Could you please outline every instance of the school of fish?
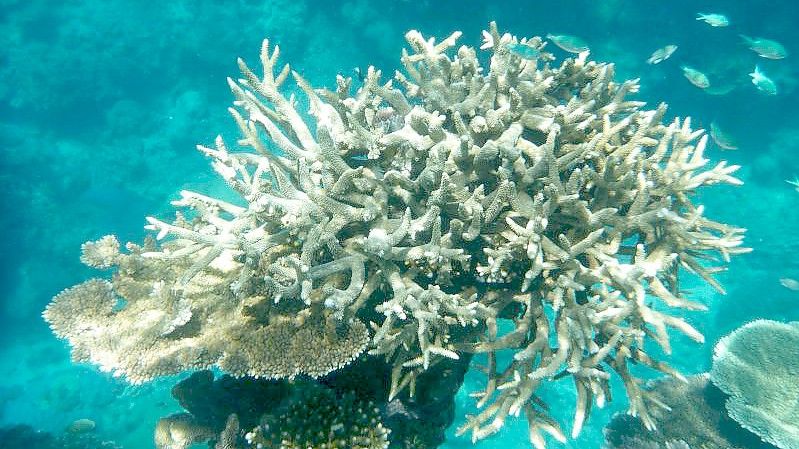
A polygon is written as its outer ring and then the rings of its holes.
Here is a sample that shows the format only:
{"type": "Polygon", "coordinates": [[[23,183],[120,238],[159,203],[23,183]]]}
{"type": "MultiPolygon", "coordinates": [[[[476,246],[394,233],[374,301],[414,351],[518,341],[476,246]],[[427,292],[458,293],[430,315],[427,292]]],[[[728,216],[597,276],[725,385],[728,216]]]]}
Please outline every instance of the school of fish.
{"type": "MultiPolygon", "coordinates": [[[[788,57],[788,52],[784,45],[775,40],[762,37],[755,37],[739,34],[744,45],[760,57],[770,60],[779,60],[788,57]]],[[[717,86],[713,85],[709,76],[704,72],[694,67],[684,64],[681,68],[684,76],[691,84],[711,95],[724,95],[733,90],[734,85],[728,83],[717,86]]],[[[758,63],[749,75],[751,82],[758,91],[766,95],[774,96],[778,94],[778,87],[776,82],[766,74],[758,63]]],[[[733,150],[738,148],[737,144],[732,136],[721,129],[717,123],[713,122],[710,126],[709,135],[718,148],[725,150],[733,150]]],[[[718,13],[698,13],[695,19],[715,28],[731,26],[731,21],[726,15],[718,13]]],[[[679,47],[674,44],[669,44],[654,51],[646,61],[650,65],[658,64],[670,58],[679,47]]]]}
{"type": "MultiPolygon", "coordinates": [[[[762,37],[755,37],[739,34],[743,44],[760,57],[769,60],[779,60],[788,57],[788,52],[783,44],[775,40],[762,37]]],[[[684,64],[680,67],[685,78],[693,85],[711,95],[725,95],[734,89],[735,85],[728,82],[715,85],[707,74],[698,68],[684,64]]],[[[576,36],[563,34],[547,34],[546,38],[563,51],[576,54],[588,53],[590,49],[587,43],[582,39],[576,36]]],[[[766,74],[758,63],[749,75],[751,82],[757,90],[763,94],[771,96],[777,95],[779,90],[776,82],[766,74]]],[[[717,123],[713,122],[710,126],[709,135],[717,147],[723,150],[733,150],[738,148],[736,141],[730,134],[721,129],[717,123]]],[[[722,28],[731,26],[731,20],[725,14],[717,13],[697,13],[696,20],[704,23],[714,28],[722,28]]],[[[675,44],[668,44],[657,49],[646,59],[646,63],[652,65],[660,64],[670,58],[680,48],[675,44]]],[[[524,43],[506,43],[507,50],[521,58],[534,60],[540,56],[537,49],[524,43]]],[[[493,46],[493,41],[490,35],[485,35],[483,48],[493,46]]]]}
{"type": "MultiPolygon", "coordinates": [[[[789,54],[784,45],[775,40],[762,37],[755,37],[739,34],[743,44],[760,57],[771,61],[785,59],[789,54]]],[[[693,85],[711,95],[725,95],[735,89],[735,84],[722,82],[717,85],[711,84],[711,78],[701,70],[683,63],[680,67],[685,78],[693,85]]],[[[584,56],[591,52],[588,44],[582,39],[576,36],[563,34],[547,34],[546,38],[563,51],[584,56]]],[[[767,75],[757,63],[752,72],[748,74],[755,88],[764,95],[774,96],[778,95],[778,87],[774,80],[767,75]]],[[[738,146],[736,139],[722,128],[715,121],[710,123],[708,135],[720,150],[737,150],[738,146]]],[[[525,60],[537,60],[540,55],[539,49],[524,41],[518,43],[512,42],[502,42],[508,51],[525,60]]],[[[675,44],[668,44],[653,51],[645,62],[650,65],[660,64],[672,57],[679,47],[675,44]]],[[[714,28],[722,28],[731,26],[731,21],[726,15],[718,13],[698,13],[696,19],[714,28]]],[[[799,279],[784,277],[779,279],[779,283],[785,288],[799,293],[799,279]]],[[[484,31],[483,48],[493,47],[495,43],[491,35],[484,31]]],[[[799,193],[799,177],[792,180],[785,180],[799,193]]]]}

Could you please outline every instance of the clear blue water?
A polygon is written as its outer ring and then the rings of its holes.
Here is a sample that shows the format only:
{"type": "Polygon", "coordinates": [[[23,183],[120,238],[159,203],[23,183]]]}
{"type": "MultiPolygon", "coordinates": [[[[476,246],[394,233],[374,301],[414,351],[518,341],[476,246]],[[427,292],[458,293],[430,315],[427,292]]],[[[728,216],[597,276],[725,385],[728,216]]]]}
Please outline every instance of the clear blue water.
{"type": "MultiPolygon", "coordinates": [[[[671,115],[690,116],[703,128],[715,122],[736,138],[738,151],[709,150],[709,157],[742,165],[743,188],[713,188],[701,198],[716,219],[748,228],[747,243],[755,251],[735,259],[722,279],[728,295],[696,289],[712,306],[711,311],[693,320],[709,340],[703,348],[686,343],[675,348],[673,363],[687,373],[705,372],[714,340],[752,318],[799,320],[799,293],[780,286],[779,278],[799,278],[799,211],[799,194],[784,180],[799,176],[799,30],[799,7],[792,1],[589,0],[476,2],[468,0],[366,1],[269,0],[140,2],[115,0],[91,1],[4,0],[0,2],[0,340],[0,426],[21,422],[46,431],[59,431],[77,418],[90,418],[97,423],[97,432],[129,448],[151,448],[154,421],[179,408],[169,395],[172,378],[133,388],[88,366],[71,365],[67,346],[53,336],[39,315],[54,294],[92,275],[78,260],[81,243],[113,232],[123,241],[142,239],[145,215],[164,215],[178,190],[189,187],[209,193],[223,189],[193,145],[212,142],[216,134],[236,135],[226,111],[231,98],[224,78],[237,75],[236,56],[255,62],[261,40],[266,36],[281,45],[283,57],[316,86],[331,86],[336,75],[373,64],[388,74],[398,67],[404,32],[412,28],[440,38],[456,30],[464,31],[463,43],[479,46],[480,32],[492,20],[516,35],[575,34],[590,44],[593,59],[616,62],[619,78],[642,78],[640,97],[651,103],[668,102],[671,115]],[[773,38],[785,44],[790,55],[782,60],[762,59],[742,45],[738,33],[773,38]],[[706,71],[712,82],[732,89],[724,95],[710,95],[687,82],[679,66],[688,65],[706,71]],[[780,91],[774,97],[755,90],[747,75],[756,64],[773,78],[780,91]],[[697,12],[722,12],[732,20],[728,28],[714,28],[693,19],[697,12]],[[644,62],[653,50],[667,44],[680,45],[672,58],[654,67],[644,62]]],[[[497,436],[474,447],[529,448],[524,422],[512,422],[497,436]]],[[[602,446],[601,430],[611,412],[624,406],[616,403],[609,411],[595,414],[580,438],[568,447],[592,448],[602,446]]],[[[559,417],[570,415],[571,391],[554,386],[543,392],[559,417]]],[[[469,376],[457,402],[459,417],[472,405],[466,393],[476,380],[469,376]]],[[[468,438],[451,436],[445,448],[472,447],[468,438]]]]}

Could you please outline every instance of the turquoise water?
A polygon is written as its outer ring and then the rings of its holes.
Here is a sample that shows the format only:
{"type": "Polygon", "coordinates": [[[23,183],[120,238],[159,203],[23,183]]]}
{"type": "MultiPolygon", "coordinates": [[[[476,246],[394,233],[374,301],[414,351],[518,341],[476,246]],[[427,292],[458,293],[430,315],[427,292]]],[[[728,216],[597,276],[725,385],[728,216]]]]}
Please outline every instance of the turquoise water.
{"type": "MultiPolygon", "coordinates": [[[[96,422],[95,433],[126,448],[152,448],[152,433],[157,419],[181,409],[168,392],[184,374],[133,387],[90,366],[71,364],[67,345],[54,337],[40,316],[53,295],[94,275],[79,260],[81,243],[115,233],[121,241],[141,241],[145,216],[167,216],[178,191],[188,189],[224,196],[225,187],[194,147],[198,143],[211,145],[217,133],[232,138],[238,134],[226,111],[231,99],[225,78],[237,74],[236,56],[255,63],[262,38],[280,44],[283,58],[315,86],[333,87],[336,74],[353,76],[353,68],[373,65],[390,74],[397,68],[407,29],[442,38],[457,30],[463,31],[462,43],[477,46],[489,21],[496,20],[501,30],[521,36],[560,34],[579,35],[591,48],[591,59],[616,63],[618,78],[641,78],[640,98],[652,105],[665,101],[672,116],[692,116],[695,126],[707,128],[714,122],[737,141],[738,150],[708,149],[708,157],[741,165],[742,188],[716,187],[700,194],[700,200],[715,219],[747,228],[746,243],[755,251],[735,258],[720,278],[728,293],[723,296],[690,279],[691,293],[711,306],[709,312],[689,318],[707,337],[704,347],[677,339],[671,363],[687,374],[707,371],[713,344],[719,337],[752,319],[799,320],[799,293],[780,284],[780,278],[799,278],[796,232],[799,228],[799,195],[787,181],[799,175],[799,85],[798,6],[789,1],[536,1],[481,2],[448,0],[315,2],[310,0],[198,2],[67,1],[61,2],[4,0],[0,17],[0,177],[2,184],[0,256],[0,370],[0,426],[24,424],[43,431],[60,432],[76,419],[87,418],[96,422]],[[763,59],[743,45],[739,34],[768,37],[784,43],[789,53],[784,60],[763,59]],[[681,64],[702,70],[724,93],[702,91],[682,77],[681,64]],[[777,96],[756,91],[748,75],[757,64],[778,86],[777,96]],[[715,28],[694,19],[697,12],[720,12],[730,18],[730,26],[715,28]],[[657,65],[645,64],[652,51],[667,44],[680,46],[671,58],[657,65]]],[[[566,446],[590,448],[603,446],[602,429],[613,412],[625,409],[621,400],[592,415],[580,437],[566,446]]],[[[468,437],[455,437],[453,431],[473,404],[468,392],[479,387],[480,378],[471,372],[456,399],[456,419],[442,448],[472,447],[468,437]]],[[[530,448],[524,421],[509,421],[499,434],[473,447],[530,448]]],[[[541,391],[556,416],[567,421],[574,403],[571,388],[553,385],[541,391]]]]}

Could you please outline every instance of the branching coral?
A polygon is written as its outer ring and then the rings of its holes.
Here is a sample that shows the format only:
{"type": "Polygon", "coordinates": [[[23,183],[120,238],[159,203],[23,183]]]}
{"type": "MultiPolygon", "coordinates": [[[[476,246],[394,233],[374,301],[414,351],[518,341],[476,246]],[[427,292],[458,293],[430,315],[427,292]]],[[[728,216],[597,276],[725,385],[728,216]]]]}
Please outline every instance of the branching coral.
{"type": "Polygon", "coordinates": [[[273,378],[323,375],[353,361],[365,350],[392,363],[391,396],[414,392],[417,376],[439,362],[469,353],[487,353],[487,384],[478,401],[482,409],[463,429],[479,440],[497,431],[509,415],[526,414],[532,443],[543,447],[541,431],[564,438],[535,395],[540,384],[554,378],[571,377],[579,394],[572,435],[577,435],[593,404],[608,399],[610,375],[615,372],[624,381],[632,413],[651,426],[646,395],[627,366],[632,362],[678,376],[676,370],[646,353],[643,342],[651,338],[668,354],[670,328],[701,342],[704,337],[671,309],[704,309],[680,293],[679,270],[693,272],[721,291],[713,276],[740,247],[743,230],[712,221],[691,200],[695,189],[717,183],[740,184],[724,161],[709,168],[704,153],[707,137],[683,118],[664,125],[665,105],[649,110],[626,96],[638,90],[637,81],[614,82],[612,65],[587,61],[584,54],[554,67],[541,39],[500,35],[493,23],[486,34],[485,57],[469,46],[456,47],[458,32],[438,43],[413,30],[405,35],[411,48],[402,55],[403,72],[384,82],[379,71],[371,67],[357,89],[352,79],[338,76],[335,90],[315,90],[300,74],[278,65],[279,49],[263,42],[260,77],[241,61],[242,80],[228,80],[236,100],[230,111],[243,135],[235,151],[218,138],[214,148],[198,147],[239,198],[232,203],[185,190],[173,204],[183,210],[172,223],[149,217],[147,227],[158,235],[121,255],[107,239],[84,247],[84,259],[97,267],[117,266],[113,281],[93,280],[59,294],[44,314],[56,333],[73,344],[73,356],[136,381],[215,364],[234,375],[273,378]],[[297,110],[298,100],[284,93],[290,77],[308,99],[310,119],[297,110]],[[507,349],[515,354],[509,365],[499,367],[496,354],[507,349]],[[509,49],[509,44],[530,46],[523,59],[509,49]],[[512,330],[499,332],[503,320],[512,330]]]}

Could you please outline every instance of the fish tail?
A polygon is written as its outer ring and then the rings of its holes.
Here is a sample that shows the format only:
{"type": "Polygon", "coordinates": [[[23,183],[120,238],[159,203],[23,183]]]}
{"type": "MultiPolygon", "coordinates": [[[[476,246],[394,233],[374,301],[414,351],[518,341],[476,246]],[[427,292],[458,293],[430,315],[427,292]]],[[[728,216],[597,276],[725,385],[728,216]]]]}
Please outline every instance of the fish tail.
{"type": "Polygon", "coordinates": [[[752,38],[748,36],[743,34],[739,34],[739,36],[745,43],[750,44],[751,44],[753,40],[752,38]]]}

